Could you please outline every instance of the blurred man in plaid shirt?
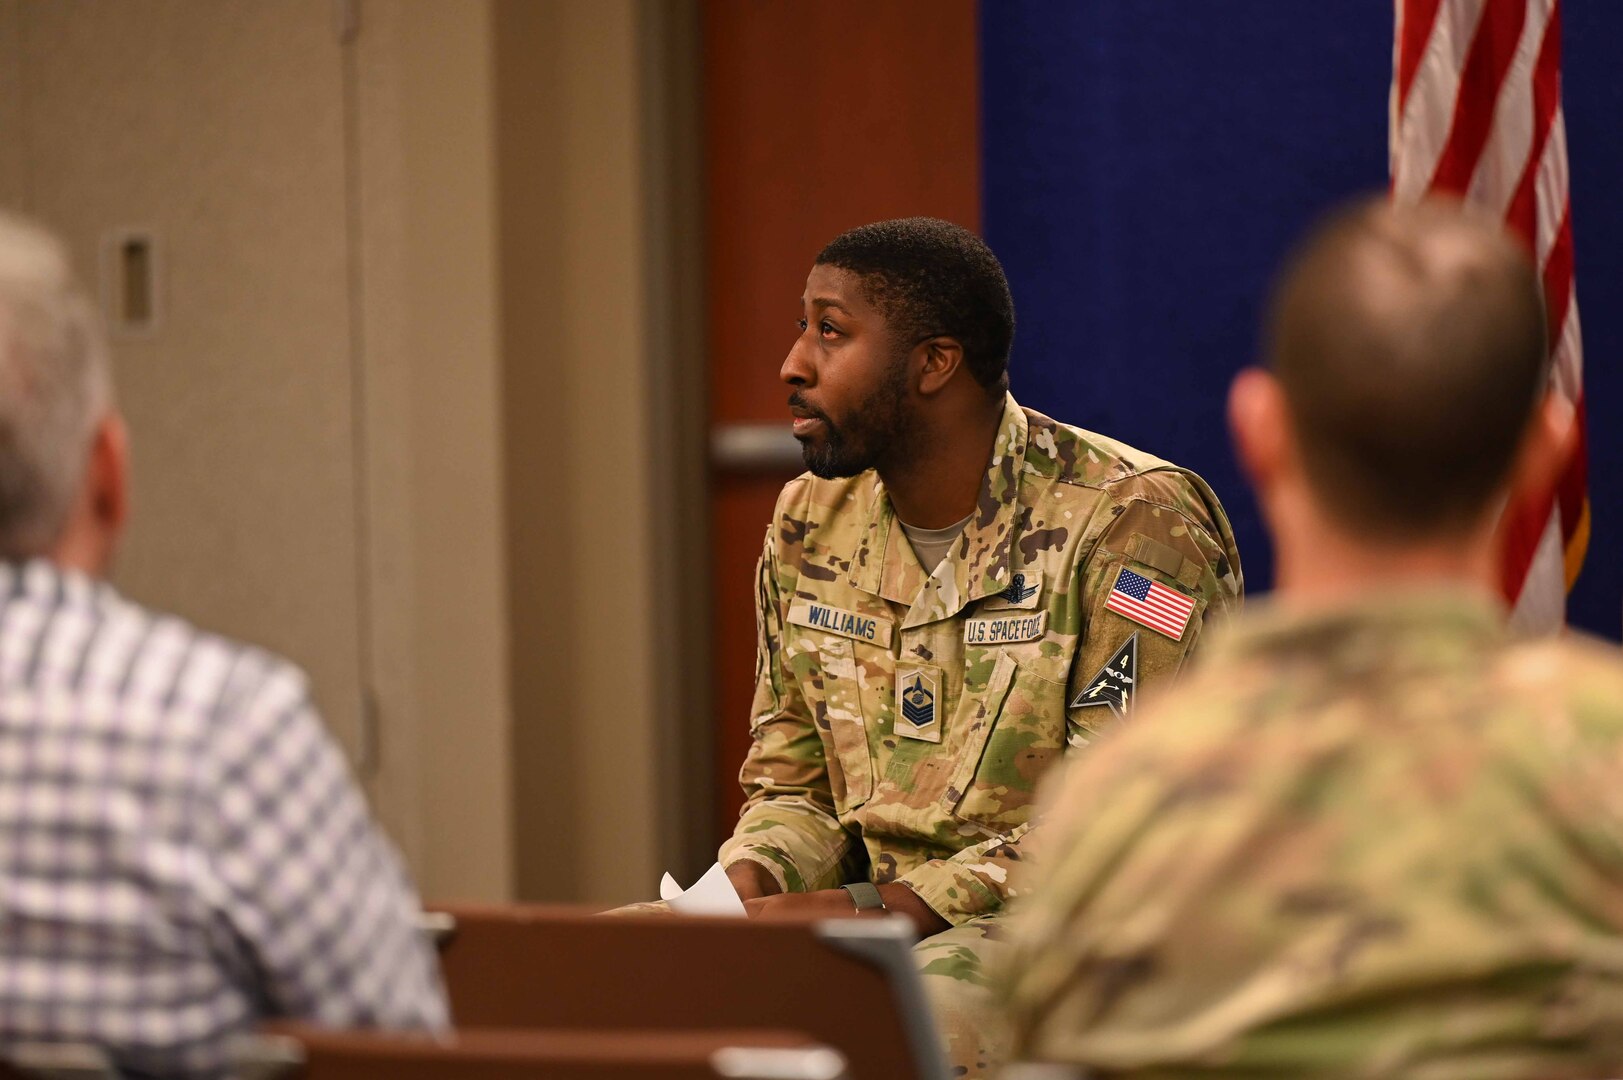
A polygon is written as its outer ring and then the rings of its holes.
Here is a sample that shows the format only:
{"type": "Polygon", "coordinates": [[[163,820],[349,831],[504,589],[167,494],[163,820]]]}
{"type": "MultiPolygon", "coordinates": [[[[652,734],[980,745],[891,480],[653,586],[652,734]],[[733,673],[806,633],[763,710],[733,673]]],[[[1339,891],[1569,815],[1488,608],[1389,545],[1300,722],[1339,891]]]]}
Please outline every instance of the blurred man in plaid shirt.
{"type": "Polygon", "coordinates": [[[303,675],[285,661],[131,604],[99,580],[119,540],[127,508],[127,436],[112,398],[106,346],[92,306],[73,280],[62,245],[32,224],[0,215],[0,1050],[23,1041],[76,1041],[102,1046],[126,1074],[209,1076],[225,1071],[225,1039],[264,1018],[287,1017],[331,1025],[443,1028],[449,1020],[434,957],[414,929],[418,902],[395,853],[377,830],[336,746],[311,705],[303,675]]]}

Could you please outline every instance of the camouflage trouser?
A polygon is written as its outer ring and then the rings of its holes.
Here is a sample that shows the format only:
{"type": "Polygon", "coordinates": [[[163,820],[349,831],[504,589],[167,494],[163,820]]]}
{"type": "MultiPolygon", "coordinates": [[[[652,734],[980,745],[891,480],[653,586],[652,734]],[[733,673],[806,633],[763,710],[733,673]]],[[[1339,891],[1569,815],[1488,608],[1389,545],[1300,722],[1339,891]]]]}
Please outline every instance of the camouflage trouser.
{"type": "Polygon", "coordinates": [[[968,1078],[995,1076],[1007,1060],[1010,1049],[1010,1036],[993,1000],[987,972],[999,962],[1007,945],[1001,938],[1001,926],[996,916],[985,916],[925,939],[914,946],[913,952],[937,1027],[943,1036],[950,1076],[968,1078]]]}

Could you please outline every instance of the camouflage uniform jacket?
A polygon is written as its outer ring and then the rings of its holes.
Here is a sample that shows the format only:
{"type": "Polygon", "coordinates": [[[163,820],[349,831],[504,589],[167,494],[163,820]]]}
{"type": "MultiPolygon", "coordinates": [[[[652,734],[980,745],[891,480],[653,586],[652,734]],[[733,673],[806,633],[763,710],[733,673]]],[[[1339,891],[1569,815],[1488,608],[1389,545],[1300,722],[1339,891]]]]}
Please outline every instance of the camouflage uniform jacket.
{"type": "Polygon", "coordinates": [[[1069,770],[1045,822],[1045,856],[1026,904],[1013,919],[1006,996],[1025,1057],[1074,1062],[1108,1074],[1229,1076],[1538,1077],[1623,1075],[1623,664],[1614,648],[1573,637],[1512,646],[1503,641],[1502,612],[1485,599],[1453,592],[1368,598],[1333,612],[1252,612],[1204,649],[1200,669],[1069,770]]]}
{"type": "Polygon", "coordinates": [[[838,481],[802,476],[783,489],[759,564],[757,685],[752,710],[753,744],[740,775],[747,801],[721,861],[759,861],[789,891],[815,890],[857,880],[902,881],[953,925],[999,908],[1031,818],[1036,781],[1071,746],[1080,746],[1143,681],[1174,673],[1199,635],[1204,618],[1239,600],[1240,568],[1228,522],[1215,496],[1198,476],[1107,439],[1059,424],[1007,400],[978,507],[960,538],[932,575],[921,568],[874,471],[838,481]],[[1105,608],[1107,594],[1124,570],[1184,598],[1192,610],[1180,634],[1161,633],[1105,608]]]}

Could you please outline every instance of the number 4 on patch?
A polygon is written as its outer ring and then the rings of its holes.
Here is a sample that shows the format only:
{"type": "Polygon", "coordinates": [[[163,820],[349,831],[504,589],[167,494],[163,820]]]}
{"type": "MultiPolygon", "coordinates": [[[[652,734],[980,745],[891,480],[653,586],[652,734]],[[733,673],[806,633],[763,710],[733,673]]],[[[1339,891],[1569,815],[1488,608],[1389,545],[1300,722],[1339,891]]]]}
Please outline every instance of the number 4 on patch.
{"type": "Polygon", "coordinates": [[[1070,704],[1070,709],[1097,706],[1108,706],[1119,716],[1124,716],[1131,702],[1136,682],[1136,659],[1138,636],[1136,630],[1089,681],[1070,704]]]}

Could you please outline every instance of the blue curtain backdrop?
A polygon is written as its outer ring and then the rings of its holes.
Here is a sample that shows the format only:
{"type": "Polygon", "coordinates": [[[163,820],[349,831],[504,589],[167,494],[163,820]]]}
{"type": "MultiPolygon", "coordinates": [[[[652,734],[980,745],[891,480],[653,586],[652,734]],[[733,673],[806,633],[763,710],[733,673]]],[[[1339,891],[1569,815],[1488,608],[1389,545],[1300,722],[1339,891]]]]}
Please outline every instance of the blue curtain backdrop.
{"type": "MultiPolygon", "coordinates": [[[[1229,446],[1223,414],[1228,379],[1257,355],[1260,311],[1272,274],[1291,244],[1320,212],[1344,197],[1385,187],[1392,5],[1378,0],[1317,0],[1312,5],[1250,0],[1213,4],[1184,0],[1054,2],[982,0],[984,230],[1009,272],[1019,320],[1011,378],[1021,402],[1199,470],[1216,489],[1233,519],[1252,592],[1272,583],[1271,552],[1229,446]]],[[[1615,372],[1623,326],[1616,298],[1623,283],[1622,148],[1615,136],[1623,83],[1609,73],[1623,25],[1623,6],[1577,3],[1565,8],[1565,95],[1572,165],[1578,298],[1583,322],[1591,428],[1591,490],[1595,523],[1589,559],[1569,609],[1573,623],[1617,639],[1623,615],[1618,556],[1623,550],[1623,481],[1610,464],[1623,459],[1623,427],[1613,421],[1623,389],[1615,372]]]]}

